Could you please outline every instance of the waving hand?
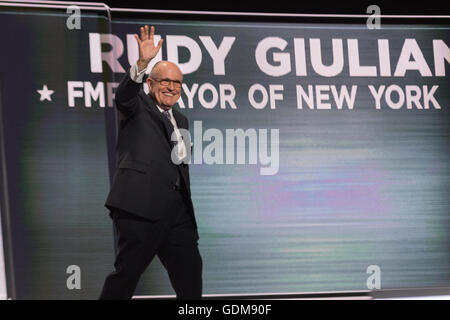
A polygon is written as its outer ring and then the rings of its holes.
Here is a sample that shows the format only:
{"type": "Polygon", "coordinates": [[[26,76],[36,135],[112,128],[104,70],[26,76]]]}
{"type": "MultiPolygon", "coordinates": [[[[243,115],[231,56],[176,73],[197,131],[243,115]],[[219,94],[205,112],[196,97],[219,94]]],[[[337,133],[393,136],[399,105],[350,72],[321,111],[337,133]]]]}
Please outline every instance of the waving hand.
{"type": "Polygon", "coordinates": [[[137,62],[138,67],[139,71],[147,67],[149,63],[157,54],[162,46],[163,40],[161,39],[155,47],[154,40],[154,28],[155,27],[151,26],[150,33],[148,25],[144,25],[146,26],[140,28],[140,37],[136,34],[133,35],[137,41],[139,48],[139,58],[137,62]]]}

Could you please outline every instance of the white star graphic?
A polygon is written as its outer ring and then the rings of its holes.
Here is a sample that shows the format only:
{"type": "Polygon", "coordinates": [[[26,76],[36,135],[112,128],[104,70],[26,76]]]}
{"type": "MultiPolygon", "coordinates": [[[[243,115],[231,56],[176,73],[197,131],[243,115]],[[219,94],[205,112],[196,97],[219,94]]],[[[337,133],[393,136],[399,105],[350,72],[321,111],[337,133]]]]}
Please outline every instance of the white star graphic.
{"type": "Polygon", "coordinates": [[[53,90],[49,90],[46,84],[45,86],[45,83],[42,90],[37,90],[37,91],[40,95],[40,101],[41,101],[45,100],[52,101],[51,96],[54,92],[53,90]]]}

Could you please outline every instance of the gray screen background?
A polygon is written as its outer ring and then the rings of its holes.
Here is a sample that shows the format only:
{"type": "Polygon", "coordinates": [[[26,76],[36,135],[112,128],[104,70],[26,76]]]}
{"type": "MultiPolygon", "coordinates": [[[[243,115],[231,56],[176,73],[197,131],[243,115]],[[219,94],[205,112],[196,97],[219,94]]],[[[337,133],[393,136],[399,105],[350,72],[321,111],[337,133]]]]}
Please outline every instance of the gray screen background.
{"type": "MultiPolygon", "coordinates": [[[[421,77],[417,71],[408,71],[405,77],[349,77],[346,39],[359,39],[361,65],[376,65],[378,60],[376,39],[389,39],[393,73],[405,38],[415,38],[434,74],[432,39],[441,39],[450,44],[448,26],[383,25],[381,30],[368,30],[365,25],[280,23],[114,19],[109,24],[105,17],[83,14],[81,30],[72,31],[65,28],[66,14],[24,14],[2,12],[0,24],[23,34],[27,41],[21,41],[12,33],[0,28],[1,36],[11,49],[2,52],[2,115],[11,225],[11,246],[13,251],[17,297],[32,299],[94,299],[98,297],[105,277],[112,269],[114,254],[112,224],[104,204],[109,188],[108,144],[112,144],[110,131],[113,108],[100,108],[97,101],[88,109],[79,98],[74,108],[68,107],[67,81],[119,82],[124,73],[112,74],[104,62],[104,74],[90,73],[89,32],[113,33],[123,41],[125,53],[117,59],[125,69],[129,68],[126,52],[126,35],[136,33],[140,25],[153,24],[160,35],[184,35],[196,40],[202,49],[202,64],[196,72],[185,75],[184,81],[190,88],[193,83],[232,84],[236,90],[236,109],[203,109],[195,95],[193,109],[179,109],[189,118],[192,135],[195,121],[202,121],[203,129],[279,129],[279,172],[270,176],[260,175],[260,165],[190,165],[191,189],[200,235],[199,246],[203,259],[204,294],[272,293],[366,290],[367,266],[380,266],[382,289],[449,286],[449,191],[450,183],[448,62],[445,77],[421,77]],[[440,85],[435,95],[441,110],[390,110],[384,102],[378,111],[367,87],[371,85],[440,85]],[[332,110],[297,110],[295,89],[296,85],[359,85],[353,110],[337,110],[332,99],[332,110]],[[266,75],[257,67],[254,54],[258,42],[270,36],[283,38],[289,43],[284,52],[291,52],[291,74],[277,78],[266,75]],[[309,38],[321,38],[324,64],[331,64],[331,38],[342,38],[344,43],[344,70],[339,76],[328,78],[317,75],[309,64],[309,38]],[[247,92],[253,83],[284,85],[283,100],[277,102],[277,109],[255,110],[248,101],[247,92]],[[211,36],[217,46],[225,35],[237,37],[225,63],[226,75],[213,76],[211,59],[199,40],[200,35],[211,36]],[[305,38],[308,77],[295,77],[293,38],[305,38]],[[80,290],[69,290],[66,285],[69,265],[79,265],[82,277],[80,290]],[[52,102],[41,102],[36,92],[44,83],[55,91],[52,102]]],[[[161,263],[156,258],[141,279],[135,295],[169,295],[174,293],[161,263]]],[[[189,60],[187,51],[180,49],[180,62],[189,60]]],[[[187,106],[185,93],[181,96],[187,106]]]]}

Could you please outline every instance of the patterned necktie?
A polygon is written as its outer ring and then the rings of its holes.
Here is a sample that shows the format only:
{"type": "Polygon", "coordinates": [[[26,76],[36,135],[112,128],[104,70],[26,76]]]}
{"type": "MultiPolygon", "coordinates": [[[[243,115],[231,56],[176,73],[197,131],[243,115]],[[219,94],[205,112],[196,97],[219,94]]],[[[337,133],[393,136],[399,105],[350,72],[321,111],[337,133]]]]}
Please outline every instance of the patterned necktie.
{"type": "MultiPolygon", "coordinates": [[[[162,112],[172,124],[173,125],[172,121],[171,116],[168,110],[165,110],[162,112]]],[[[178,143],[173,141],[172,141],[171,140],[172,146],[174,146],[178,143]]]]}
{"type": "Polygon", "coordinates": [[[171,120],[171,116],[169,112],[170,111],[165,110],[164,112],[163,110],[163,114],[167,117],[170,122],[171,120]]]}

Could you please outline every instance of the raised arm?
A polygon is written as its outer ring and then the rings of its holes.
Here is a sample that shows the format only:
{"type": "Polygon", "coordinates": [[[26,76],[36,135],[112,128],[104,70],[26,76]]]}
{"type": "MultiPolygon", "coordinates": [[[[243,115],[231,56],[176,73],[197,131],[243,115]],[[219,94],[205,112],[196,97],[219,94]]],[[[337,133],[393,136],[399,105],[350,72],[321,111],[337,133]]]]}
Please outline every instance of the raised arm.
{"type": "Polygon", "coordinates": [[[136,33],[134,36],[138,44],[139,50],[139,57],[135,65],[130,69],[122,80],[117,89],[115,94],[116,106],[122,115],[122,116],[126,118],[132,115],[135,111],[137,104],[137,97],[142,85],[142,76],[139,78],[139,74],[144,73],[149,63],[157,54],[162,46],[163,40],[161,39],[155,47],[154,41],[154,27],[149,28],[147,25],[140,28],[140,38],[136,33]]]}

